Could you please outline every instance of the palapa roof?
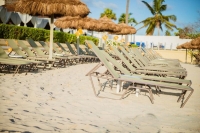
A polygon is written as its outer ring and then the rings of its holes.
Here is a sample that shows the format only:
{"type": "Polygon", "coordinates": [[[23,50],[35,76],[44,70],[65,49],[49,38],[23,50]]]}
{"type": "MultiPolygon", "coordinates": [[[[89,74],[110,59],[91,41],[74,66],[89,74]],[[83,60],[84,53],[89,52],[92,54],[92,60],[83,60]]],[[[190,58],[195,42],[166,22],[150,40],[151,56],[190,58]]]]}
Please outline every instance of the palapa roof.
{"type": "Polygon", "coordinates": [[[118,25],[114,23],[111,19],[106,16],[101,17],[99,20],[98,19],[100,25],[101,25],[98,30],[97,28],[96,31],[104,31],[115,32],[120,31],[120,29],[118,25]]]}
{"type": "Polygon", "coordinates": [[[134,34],[136,33],[136,29],[135,28],[124,23],[121,23],[117,25],[120,27],[120,31],[116,32],[111,32],[111,34],[123,35],[134,34]]]}
{"type": "Polygon", "coordinates": [[[49,16],[54,15],[54,17],[69,16],[79,16],[83,17],[88,15],[90,13],[89,9],[86,4],[83,3],[79,0],[6,0],[5,2],[5,6],[9,11],[13,11],[22,13],[29,14],[35,16],[49,16]],[[11,1],[13,2],[10,2],[11,1]]]}
{"type": "Polygon", "coordinates": [[[101,18],[98,20],[92,18],[86,17],[82,18],[80,17],[76,17],[67,16],[57,19],[55,23],[54,23],[56,27],[63,28],[69,28],[76,29],[80,28],[89,30],[94,31],[102,32],[103,31],[119,31],[119,27],[113,22],[112,21],[112,20],[106,17],[101,18]]]}
{"type": "Polygon", "coordinates": [[[194,46],[200,46],[200,37],[197,38],[191,41],[191,44],[194,46]]]}
{"type": "Polygon", "coordinates": [[[98,28],[98,20],[92,18],[86,17],[82,18],[78,16],[74,17],[69,16],[65,16],[65,17],[60,18],[55,21],[54,24],[57,27],[65,29],[66,28],[77,29],[82,28],[80,29],[94,30],[98,28]]]}
{"type": "Polygon", "coordinates": [[[182,45],[177,46],[177,49],[200,49],[200,46],[195,46],[191,44],[191,40],[190,42],[183,43],[182,45]]]}

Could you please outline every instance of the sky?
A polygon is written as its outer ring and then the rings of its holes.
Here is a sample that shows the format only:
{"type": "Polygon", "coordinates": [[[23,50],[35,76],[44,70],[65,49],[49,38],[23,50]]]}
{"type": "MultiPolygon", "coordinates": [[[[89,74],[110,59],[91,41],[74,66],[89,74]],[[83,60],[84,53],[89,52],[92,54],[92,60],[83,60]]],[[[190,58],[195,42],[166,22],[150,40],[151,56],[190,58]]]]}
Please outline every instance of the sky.
{"type": "MultiPolygon", "coordinates": [[[[200,0],[165,0],[164,4],[168,5],[167,6],[167,10],[163,12],[163,15],[175,15],[177,18],[176,22],[172,22],[179,28],[183,28],[196,22],[200,19],[200,0]]],[[[116,13],[117,19],[117,21],[113,21],[117,23],[118,23],[118,18],[119,18],[121,14],[126,12],[126,4],[127,0],[82,0],[88,7],[89,8],[91,13],[90,12],[89,17],[97,19],[99,18],[101,13],[103,13],[105,8],[109,8],[113,10],[114,13],[116,13]]],[[[132,13],[131,17],[136,19],[137,23],[149,17],[153,16],[147,7],[142,2],[142,0],[130,0],[129,9],[129,13],[132,13]]],[[[136,35],[146,35],[146,29],[144,28],[137,31],[136,35]]],[[[153,1],[154,0],[143,0],[145,1],[151,5],[152,5],[153,1]]],[[[166,30],[163,24],[163,32],[159,33],[164,36],[166,30]]],[[[133,26],[137,29],[138,29],[143,25],[136,25],[138,26],[133,26]]],[[[178,30],[171,31],[171,35],[175,35],[173,34],[178,30]]],[[[154,35],[157,35],[157,30],[155,30],[154,35]]]]}

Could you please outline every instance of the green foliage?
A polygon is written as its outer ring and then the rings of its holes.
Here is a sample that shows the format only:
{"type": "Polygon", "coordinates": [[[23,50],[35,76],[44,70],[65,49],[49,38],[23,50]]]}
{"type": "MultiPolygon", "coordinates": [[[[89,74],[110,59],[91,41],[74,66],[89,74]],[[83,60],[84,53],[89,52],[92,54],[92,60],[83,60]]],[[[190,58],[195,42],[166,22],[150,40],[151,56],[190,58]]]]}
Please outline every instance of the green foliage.
{"type": "Polygon", "coordinates": [[[184,27],[182,30],[182,28],[178,28],[178,32],[175,32],[174,35],[177,36],[178,36],[182,39],[194,39],[198,37],[200,37],[200,32],[195,32],[193,27],[187,26],[188,27],[184,27]]]}
{"type": "Polygon", "coordinates": [[[171,33],[167,30],[166,29],[165,35],[167,36],[171,36],[171,33]]]}
{"type": "MultiPolygon", "coordinates": [[[[31,38],[36,41],[49,41],[50,39],[50,31],[48,30],[37,28],[24,27],[12,25],[2,24],[0,24],[0,38],[7,39],[17,39],[24,40],[28,38],[31,38]]],[[[58,42],[63,43],[65,42],[76,43],[77,41],[76,35],[63,32],[54,31],[54,42],[58,42]]],[[[87,40],[91,40],[96,44],[98,44],[98,38],[96,38],[88,36],[80,36],[80,44],[84,44],[84,41],[87,40]]]]}
{"type": "Polygon", "coordinates": [[[135,44],[131,44],[131,47],[135,48],[133,47],[139,47],[135,44]]]}
{"type": "Polygon", "coordinates": [[[106,8],[105,8],[103,13],[100,14],[100,17],[106,16],[111,19],[116,20],[117,18],[116,19],[116,14],[114,13],[112,9],[106,8]]]}
{"type": "Polygon", "coordinates": [[[162,3],[166,1],[162,0],[153,0],[153,6],[150,6],[146,1],[142,1],[146,6],[152,14],[154,16],[150,17],[149,17],[142,21],[137,24],[139,24],[143,23],[142,24],[144,25],[137,30],[144,28],[145,27],[147,27],[146,34],[149,35],[153,35],[155,28],[158,28],[158,36],[161,28],[162,31],[163,30],[162,25],[164,25],[165,26],[167,30],[169,30],[173,31],[173,28],[176,28],[176,25],[170,22],[170,20],[175,22],[176,20],[176,16],[174,15],[168,15],[166,16],[161,13],[164,11],[166,11],[167,7],[167,5],[165,5],[162,3]]]}
{"type": "MultiPolygon", "coordinates": [[[[126,14],[124,13],[123,12],[120,16],[119,20],[118,18],[118,23],[125,23],[126,21],[126,14]]],[[[137,25],[137,21],[134,19],[136,18],[133,18],[129,17],[133,14],[131,13],[129,13],[128,16],[128,23],[136,23],[137,25]]]]}
{"type": "Polygon", "coordinates": [[[191,57],[194,57],[195,54],[199,54],[200,51],[198,50],[194,50],[188,49],[187,54],[188,55],[191,57]]]}
{"type": "Polygon", "coordinates": [[[122,44],[118,42],[113,42],[113,45],[118,46],[120,46],[122,44]]]}

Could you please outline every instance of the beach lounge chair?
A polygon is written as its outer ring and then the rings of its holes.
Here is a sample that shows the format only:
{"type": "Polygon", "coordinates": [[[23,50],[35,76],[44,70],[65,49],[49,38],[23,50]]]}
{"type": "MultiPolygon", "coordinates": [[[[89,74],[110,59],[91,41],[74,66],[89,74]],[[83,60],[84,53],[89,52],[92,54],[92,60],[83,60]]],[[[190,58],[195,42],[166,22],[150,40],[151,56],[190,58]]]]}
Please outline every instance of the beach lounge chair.
{"type": "MultiPolygon", "coordinates": [[[[97,58],[96,57],[92,55],[92,56],[87,54],[81,47],[80,45],[79,47],[79,56],[86,57],[87,59],[87,61],[92,62],[94,62],[97,58]]],[[[76,49],[77,49],[77,44],[73,44],[76,49]]],[[[77,52],[76,51],[76,53],[77,53],[77,52]]]]}
{"type": "Polygon", "coordinates": [[[51,68],[48,66],[50,66],[48,60],[47,59],[43,59],[38,57],[38,58],[34,56],[35,57],[31,56],[33,57],[27,57],[29,56],[25,53],[27,52],[22,51],[17,44],[17,39],[16,41],[12,39],[7,39],[5,40],[9,43],[8,44],[12,49],[14,51],[19,55],[23,57],[22,58],[30,60],[33,62],[36,61],[37,62],[41,62],[40,66],[37,66],[37,68],[43,68],[41,69],[49,68],[47,69],[51,68]]]}
{"type": "MultiPolygon", "coordinates": [[[[144,60],[142,60],[142,57],[138,57],[142,55],[138,53],[137,54],[137,50],[130,53],[127,52],[127,50],[125,50],[125,48],[121,46],[118,47],[118,48],[130,61],[134,63],[136,68],[144,67],[145,68],[151,68],[152,66],[155,67],[162,67],[167,69],[168,68],[173,69],[171,68],[175,69],[179,69],[186,70],[182,67],[181,66],[179,62],[178,63],[176,62],[169,62],[171,61],[168,62],[163,60],[159,60],[155,62],[157,63],[147,64],[148,61],[144,60]],[[135,63],[134,62],[136,61],[138,63],[135,63]],[[134,60],[132,60],[133,58],[134,60]]],[[[130,49],[133,50],[135,49],[130,49]]]]}
{"type": "Polygon", "coordinates": [[[76,51],[73,49],[70,43],[66,42],[65,44],[66,44],[68,48],[72,55],[75,55],[82,58],[82,62],[88,62],[90,58],[88,58],[88,56],[81,55],[77,55],[76,51]]]}
{"type": "MultiPolygon", "coordinates": [[[[64,66],[65,68],[66,64],[73,64],[74,62],[74,58],[72,57],[62,57],[53,55],[53,58],[59,61],[59,65],[62,66],[64,66]]],[[[44,57],[48,57],[49,56],[45,54],[40,48],[41,47],[38,47],[36,43],[31,39],[30,38],[28,39],[27,40],[32,48],[33,48],[37,55],[40,56],[44,57]]]]}
{"type": "Polygon", "coordinates": [[[139,51],[141,55],[141,51],[143,53],[143,57],[147,57],[146,58],[149,62],[149,63],[153,64],[152,63],[156,64],[154,63],[162,63],[164,62],[170,64],[168,65],[180,66],[180,61],[177,59],[169,59],[163,58],[159,56],[158,55],[154,50],[142,48],[138,48],[134,49],[130,49],[132,50],[130,51],[135,50],[134,52],[139,51]]]}
{"type": "MultiPolygon", "coordinates": [[[[14,71],[13,76],[21,70],[21,71],[25,71],[25,69],[28,69],[28,71],[35,70],[37,69],[38,64],[39,64],[42,62],[32,61],[24,59],[13,58],[9,57],[6,53],[2,48],[1,46],[0,49],[0,67],[1,65],[0,70],[2,71],[6,69],[7,69],[9,73],[11,70],[11,68],[15,70],[14,71]]],[[[27,75],[27,72],[26,73],[27,75]]]]}
{"type": "MultiPolygon", "coordinates": [[[[156,88],[158,87],[162,87],[167,89],[180,90],[181,92],[179,97],[177,101],[179,102],[182,99],[181,109],[184,106],[192,94],[193,93],[193,89],[189,86],[172,83],[171,84],[172,80],[168,79],[161,79],[164,81],[160,81],[157,76],[155,79],[151,79],[154,77],[152,77],[149,79],[145,79],[144,76],[136,75],[130,75],[132,74],[127,75],[128,73],[129,72],[125,69],[122,71],[126,74],[121,74],[117,72],[111,64],[113,63],[107,61],[111,61],[103,55],[105,54],[103,52],[98,49],[92,41],[86,41],[87,44],[99,58],[101,61],[100,63],[89,72],[88,72],[87,76],[89,76],[92,84],[93,90],[95,94],[95,96],[100,97],[99,95],[102,90],[102,89],[100,86],[100,89],[97,94],[95,87],[92,77],[97,77],[98,80],[100,85],[101,86],[100,82],[100,78],[106,79],[110,81],[116,80],[115,81],[118,83],[122,82],[126,82],[131,83],[125,92],[122,94],[121,99],[129,92],[131,88],[145,90],[149,92],[151,102],[153,103],[153,96],[152,91],[150,86],[152,86],[156,88]],[[102,73],[95,71],[102,66],[106,66],[104,67],[108,70],[106,72],[102,73]],[[185,95],[188,90],[190,92],[186,99],[184,100],[185,95]]],[[[177,79],[181,81],[183,79],[177,79]]],[[[113,64],[114,66],[117,64],[113,64]]],[[[148,78],[148,76],[145,77],[148,78]]],[[[104,98],[106,97],[101,97],[104,98]]]]}
{"type": "Polygon", "coordinates": [[[174,61],[162,59],[152,60],[151,61],[146,58],[146,55],[145,57],[141,55],[143,54],[137,51],[139,50],[136,48],[129,48],[120,46],[118,47],[120,50],[121,51],[127,56],[127,59],[128,57],[131,61],[131,58],[134,58],[137,62],[139,66],[135,66],[137,67],[146,66],[161,66],[176,67],[181,67],[180,62],[174,61]]]}
{"type": "Polygon", "coordinates": [[[134,58],[133,58],[122,48],[120,48],[121,52],[122,50],[124,54],[125,52],[126,58],[127,56],[129,60],[130,58],[130,61],[125,58],[125,56],[119,52],[117,48],[113,46],[111,46],[111,48],[121,60],[127,68],[129,70],[134,73],[138,71],[139,72],[140,70],[143,74],[144,73],[152,75],[163,76],[161,77],[165,76],[172,77],[182,78],[182,79],[186,77],[187,76],[187,72],[184,68],[174,67],[158,66],[154,66],[140,67],[137,63],[134,58]],[[130,62],[131,60],[131,64],[130,62]]]}
{"type": "MultiPolygon", "coordinates": [[[[27,41],[23,40],[17,40],[13,42],[15,42],[16,42],[21,49],[22,50],[27,54],[25,56],[23,52],[23,54],[16,49],[19,55],[23,56],[25,58],[38,61],[43,61],[45,64],[45,68],[51,69],[51,65],[52,66],[58,62],[54,59],[48,59],[48,57],[37,56],[34,52],[35,51],[33,51],[24,43],[27,41]]],[[[14,44],[16,43],[14,43],[12,43],[14,44]]]]}
{"type": "MultiPolygon", "coordinates": [[[[54,57],[56,56],[61,57],[66,57],[70,58],[70,61],[73,62],[79,63],[80,58],[79,57],[70,55],[64,52],[62,52],[58,49],[56,45],[57,45],[57,43],[53,43],[53,51],[54,49],[55,53],[53,53],[54,57]]],[[[45,43],[47,42],[41,41],[38,42],[44,47],[47,52],[49,51],[49,48],[47,44],[45,43]]]]}

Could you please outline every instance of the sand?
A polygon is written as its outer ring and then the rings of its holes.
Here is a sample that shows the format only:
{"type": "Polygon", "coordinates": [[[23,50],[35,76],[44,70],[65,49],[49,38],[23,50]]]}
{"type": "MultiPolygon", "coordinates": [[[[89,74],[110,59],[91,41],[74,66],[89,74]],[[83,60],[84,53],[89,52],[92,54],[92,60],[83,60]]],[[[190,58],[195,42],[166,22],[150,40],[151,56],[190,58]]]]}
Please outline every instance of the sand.
{"type": "Polygon", "coordinates": [[[190,54],[187,54],[187,61],[186,58],[186,51],[184,50],[154,50],[157,52],[164,58],[175,59],[179,59],[179,61],[185,63],[185,62],[189,63],[193,62],[191,63],[194,63],[194,57],[191,62],[191,58],[190,54]]]}
{"type": "Polygon", "coordinates": [[[89,77],[85,76],[87,72],[93,68],[98,63],[93,63],[91,64],[81,64],[52,70],[40,71],[36,73],[28,73],[28,75],[23,74],[18,74],[13,77],[12,74],[0,75],[0,132],[22,132],[27,133],[31,132],[38,133],[54,132],[71,133],[107,133],[109,132],[114,133],[118,132],[126,133],[130,132],[145,133],[151,132],[154,133],[158,132],[165,133],[173,132],[194,133],[200,132],[200,82],[200,67],[189,64],[180,64],[189,71],[186,79],[192,80],[192,87],[195,91],[184,108],[180,108],[180,103],[176,102],[177,98],[176,91],[169,91],[173,93],[161,93],[160,96],[154,94],[155,103],[151,105],[149,98],[142,93],[137,98],[134,93],[122,100],[101,99],[94,96],[89,77]]]}

